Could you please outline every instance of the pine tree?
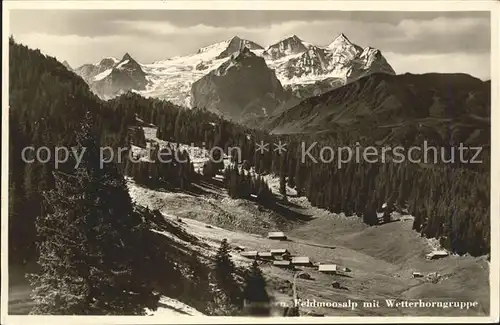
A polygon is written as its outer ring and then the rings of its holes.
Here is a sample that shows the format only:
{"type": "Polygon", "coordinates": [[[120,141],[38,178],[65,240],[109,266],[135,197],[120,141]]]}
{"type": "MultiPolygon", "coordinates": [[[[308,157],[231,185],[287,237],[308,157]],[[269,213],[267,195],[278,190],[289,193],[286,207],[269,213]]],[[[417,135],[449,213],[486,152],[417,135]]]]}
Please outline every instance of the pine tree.
{"type": "Polygon", "coordinates": [[[147,249],[149,232],[145,228],[140,218],[133,210],[132,202],[127,190],[123,176],[119,174],[115,165],[106,165],[100,169],[99,154],[99,137],[95,135],[92,128],[93,120],[91,113],[88,113],[82,124],[82,130],[77,136],[79,150],[86,148],[81,164],[74,174],[54,173],[56,184],[55,189],[45,193],[46,204],[43,215],[37,219],[37,230],[40,237],[39,248],[40,254],[38,262],[41,268],[41,272],[30,276],[35,304],[32,313],[39,314],[80,315],[144,315],[145,308],[156,309],[158,298],[152,291],[146,271],[151,265],[147,249]]]}
{"type": "Polygon", "coordinates": [[[289,200],[288,199],[286,191],[286,180],[285,161],[285,156],[281,157],[280,158],[281,162],[280,163],[279,180],[280,190],[280,194],[284,195],[283,196],[283,200],[285,201],[289,200]]]}
{"type": "Polygon", "coordinates": [[[232,304],[228,295],[224,292],[218,289],[213,296],[211,300],[207,301],[206,308],[205,306],[205,311],[208,315],[215,316],[237,316],[240,310],[236,306],[232,304]]]}
{"type": "Polygon", "coordinates": [[[234,278],[235,270],[235,266],[230,256],[229,251],[229,245],[227,239],[223,239],[216,255],[215,260],[215,278],[217,282],[218,286],[230,299],[231,303],[235,304],[239,303],[239,289],[237,284],[234,278]]]}
{"type": "Polygon", "coordinates": [[[378,217],[376,211],[376,204],[372,199],[372,202],[366,208],[363,213],[362,218],[363,216],[363,222],[371,226],[377,225],[379,221],[378,222],[378,217]]]}
{"type": "Polygon", "coordinates": [[[256,260],[252,264],[245,277],[245,284],[243,292],[243,297],[249,305],[248,312],[253,315],[268,316],[270,312],[269,303],[270,299],[268,294],[266,290],[266,283],[262,273],[256,260]]]}

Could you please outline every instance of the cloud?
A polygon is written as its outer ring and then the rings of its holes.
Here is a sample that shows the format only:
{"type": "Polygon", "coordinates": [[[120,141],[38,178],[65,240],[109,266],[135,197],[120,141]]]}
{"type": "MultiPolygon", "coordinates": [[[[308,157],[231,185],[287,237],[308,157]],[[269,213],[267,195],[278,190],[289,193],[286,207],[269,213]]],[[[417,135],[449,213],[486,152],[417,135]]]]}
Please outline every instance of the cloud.
{"type": "Polygon", "coordinates": [[[458,18],[438,17],[431,20],[417,20],[405,19],[397,24],[397,28],[400,28],[405,31],[405,34],[411,37],[428,34],[459,33],[465,33],[471,30],[480,28],[489,29],[490,21],[488,18],[482,17],[473,17],[475,18],[467,17],[458,18]]]}
{"type": "Polygon", "coordinates": [[[455,52],[476,53],[484,53],[490,51],[490,20],[485,18],[464,18],[452,19],[445,17],[440,17],[428,21],[406,20],[401,21],[395,28],[403,34],[391,40],[390,38],[385,40],[390,50],[402,53],[451,53],[455,52]]]}
{"type": "Polygon", "coordinates": [[[482,54],[478,53],[459,53],[451,55],[447,54],[409,54],[411,55],[390,52],[386,52],[384,55],[398,75],[407,72],[418,74],[433,72],[442,73],[466,73],[481,79],[486,80],[491,79],[490,61],[490,57],[489,53],[482,54]]]}
{"type": "Polygon", "coordinates": [[[95,37],[91,37],[75,35],[54,35],[39,33],[29,33],[14,36],[15,40],[32,48],[39,48],[44,54],[56,57],[60,62],[67,60],[72,67],[77,67],[85,63],[94,63],[100,61],[103,57],[112,56],[120,58],[127,52],[140,62],[150,62],[155,60],[159,57],[163,58],[177,55],[177,51],[174,45],[168,42],[160,43],[152,39],[119,35],[95,37]]]}
{"type": "Polygon", "coordinates": [[[190,35],[194,36],[225,32],[229,30],[236,32],[247,31],[250,29],[243,27],[234,27],[230,28],[218,27],[202,24],[198,24],[185,27],[177,26],[169,22],[141,20],[136,21],[124,20],[113,21],[117,28],[123,31],[124,30],[131,32],[147,33],[155,35],[190,35]]]}
{"type": "Polygon", "coordinates": [[[209,38],[215,41],[215,37],[222,37],[228,38],[235,35],[240,35],[248,37],[264,46],[269,45],[284,37],[294,34],[316,44],[327,44],[337,35],[343,31],[354,42],[362,46],[371,46],[386,51],[405,53],[445,53],[462,52],[475,53],[486,52],[490,50],[489,18],[480,17],[465,17],[459,18],[439,17],[431,20],[423,20],[405,19],[394,25],[388,23],[338,20],[318,20],[306,21],[292,20],[271,24],[267,26],[259,26],[245,27],[241,26],[225,27],[219,27],[203,24],[199,24],[183,27],[164,21],[134,20],[118,20],[113,22],[118,30],[126,33],[147,35],[151,37],[169,35],[184,35],[192,37],[209,38]]]}

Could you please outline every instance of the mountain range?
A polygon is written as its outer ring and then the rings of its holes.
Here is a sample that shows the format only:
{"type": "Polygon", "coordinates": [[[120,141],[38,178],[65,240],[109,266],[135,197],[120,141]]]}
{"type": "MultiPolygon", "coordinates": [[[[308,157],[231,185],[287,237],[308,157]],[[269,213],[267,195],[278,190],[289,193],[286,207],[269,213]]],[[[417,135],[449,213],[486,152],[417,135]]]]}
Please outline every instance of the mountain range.
{"type": "Polygon", "coordinates": [[[175,57],[147,64],[139,64],[128,53],[120,60],[113,58],[105,58],[94,64],[85,64],[75,70],[90,86],[97,95],[104,99],[108,99],[128,91],[135,91],[146,97],[165,99],[179,105],[190,107],[201,106],[230,118],[235,118],[240,121],[251,116],[266,116],[278,108],[291,107],[303,99],[318,95],[373,73],[396,74],[379,50],[369,47],[363,48],[351,42],[343,33],[326,46],[318,46],[304,41],[295,35],[283,39],[265,48],[257,43],[235,36],[230,39],[198,49],[194,54],[175,57]],[[243,90],[247,93],[256,94],[256,97],[242,95],[243,90]],[[230,88],[215,85],[231,84],[230,88]],[[228,94],[235,91],[241,94],[228,94]]]}

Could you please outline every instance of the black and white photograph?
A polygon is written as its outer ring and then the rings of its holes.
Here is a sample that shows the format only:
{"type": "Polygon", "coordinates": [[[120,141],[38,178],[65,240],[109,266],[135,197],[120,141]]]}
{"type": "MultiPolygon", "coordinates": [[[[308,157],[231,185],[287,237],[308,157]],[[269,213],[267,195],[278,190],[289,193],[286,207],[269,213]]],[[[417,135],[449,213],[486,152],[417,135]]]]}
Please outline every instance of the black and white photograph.
{"type": "Polygon", "coordinates": [[[97,319],[81,317],[82,324],[220,322],[347,322],[450,322],[498,322],[498,219],[499,151],[492,122],[498,124],[499,30],[497,1],[414,1],[390,2],[280,1],[155,1],[5,1],[3,13],[2,192],[2,324],[71,323],[51,316],[108,316],[97,319]]]}

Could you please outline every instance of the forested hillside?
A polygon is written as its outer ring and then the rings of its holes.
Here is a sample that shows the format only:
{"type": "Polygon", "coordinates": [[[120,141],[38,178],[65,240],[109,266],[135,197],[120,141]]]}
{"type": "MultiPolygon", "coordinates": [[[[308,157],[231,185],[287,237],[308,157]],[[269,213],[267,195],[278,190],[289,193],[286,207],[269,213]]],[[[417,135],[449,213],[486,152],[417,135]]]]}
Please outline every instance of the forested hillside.
{"type": "MultiPolygon", "coordinates": [[[[91,93],[81,78],[70,72],[55,59],[16,43],[10,39],[10,63],[9,212],[9,271],[16,272],[16,264],[28,264],[20,278],[27,276],[31,284],[28,289],[29,312],[33,314],[66,315],[142,315],[158,308],[160,295],[184,301],[208,314],[225,312],[226,305],[219,301],[217,305],[213,302],[215,289],[208,285],[214,281],[209,258],[194,255],[173,240],[157,233],[174,234],[186,241],[196,241],[195,237],[157,216],[159,212],[136,206],[130,197],[123,174],[124,165],[114,161],[100,167],[99,149],[103,146],[129,146],[129,142],[136,132],[129,132],[136,122],[136,115],[125,112],[126,107],[117,107],[101,101],[91,93]],[[24,163],[20,157],[24,146],[45,146],[53,151],[56,146],[72,146],[78,153],[87,148],[77,168],[74,158],[58,168],[54,168],[54,157],[45,163],[24,163]]],[[[17,281],[10,281],[10,289],[15,288],[17,281]]]]}
{"type": "MultiPolygon", "coordinates": [[[[126,125],[124,117],[111,112],[107,113],[101,101],[91,93],[86,83],[79,77],[69,71],[54,58],[46,57],[39,52],[17,44],[11,37],[9,47],[10,54],[9,85],[9,124],[10,130],[9,139],[9,202],[10,258],[21,261],[33,257],[35,232],[34,223],[41,210],[41,192],[53,188],[54,150],[56,146],[67,146],[75,144],[75,131],[88,110],[100,114],[96,121],[97,127],[103,130],[103,137],[108,144],[125,143],[125,134],[120,133],[120,128],[126,125]],[[38,162],[24,163],[21,159],[21,151],[27,146],[39,147],[46,146],[52,151],[50,161],[44,164],[38,162]]],[[[60,170],[69,170],[72,166],[60,166],[60,170]]],[[[42,159],[48,158],[42,155],[42,159]]]]}
{"type": "MultiPolygon", "coordinates": [[[[11,37],[9,47],[10,54],[9,109],[9,246],[11,262],[26,263],[34,260],[37,254],[35,221],[42,213],[43,193],[54,188],[55,154],[56,147],[65,147],[69,149],[76,145],[76,133],[87,111],[94,115],[93,126],[98,132],[102,147],[110,146],[116,149],[120,147],[127,148],[137,138],[135,113],[125,104],[116,106],[114,102],[104,102],[92,93],[83,79],[68,70],[54,58],[42,54],[37,50],[32,50],[25,46],[17,44],[11,37]],[[33,163],[27,163],[22,160],[22,150],[27,147],[32,147],[36,150],[41,147],[47,147],[51,155],[47,158],[47,151],[40,151],[39,159],[35,159],[35,152],[31,150],[26,152],[26,159],[34,159],[33,163]]],[[[68,173],[74,173],[75,162],[71,153],[67,163],[58,164],[57,170],[68,173]]],[[[122,159],[119,169],[123,170],[126,159],[122,159]]],[[[122,157],[127,157],[128,152],[124,152],[122,157]]]]}
{"type": "MultiPolygon", "coordinates": [[[[377,224],[376,211],[386,201],[392,206],[407,207],[415,217],[414,229],[426,236],[440,238],[445,247],[457,253],[485,254],[489,252],[490,218],[489,148],[487,142],[481,156],[484,162],[480,165],[454,164],[418,164],[407,162],[366,163],[353,161],[343,164],[341,169],[330,163],[301,162],[301,143],[319,142],[311,154],[317,157],[322,146],[336,147],[346,145],[353,145],[359,140],[357,131],[333,131],[327,134],[282,136],[271,135],[263,131],[253,130],[225,120],[202,109],[185,110],[166,101],[147,99],[131,92],[104,103],[91,93],[83,80],[68,70],[56,60],[10,40],[10,92],[9,113],[10,127],[9,202],[10,258],[20,262],[33,258],[36,254],[34,245],[36,236],[34,224],[41,211],[42,192],[54,188],[53,163],[24,164],[20,158],[22,148],[28,145],[54,147],[60,145],[75,145],[75,131],[87,111],[95,112],[95,124],[102,134],[102,144],[114,146],[128,146],[131,139],[129,129],[135,125],[137,115],[144,121],[158,126],[158,138],[172,142],[190,144],[210,148],[217,146],[227,149],[232,146],[241,148],[241,163],[260,174],[273,173],[279,176],[283,186],[285,182],[309,199],[313,205],[336,212],[355,213],[369,224],[377,224]],[[279,155],[272,145],[279,139],[287,143],[287,152],[279,155]],[[256,144],[262,141],[269,143],[269,151],[256,152],[256,144]]],[[[183,189],[200,176],[187,164],[171,164],[160,170],[148,163],[135,166],[122,166],[130,176],[141,177],[148,183],[162,177],[174,187],[183,189]]],[[[246,197],[253,192],[267,193],[266,186],[256,179],[251,181],[235,175],[226,185],[231,186],[233,195],[246,197]],[[250,190],[234,185],[241,182],[247,184],[250,190]]],[[[408,133],[392,135],[391,142],[401,141],[407,147],[430,133],[408,128],[408,133]]],[[[206,166],[205,173],[209,176],[222,166],[206,166]]],[[[482,126],[480,139],[485,139],[484,134],[489,134],[489,123],[482,126]]],[[[364,139],[362,146],[374,145],[369,137],[364,139]]],[[[63,171],[70,171],[72,165],[59,167],[63,171]]],[[[437,131],[442,132],[447,125],[440,125],[437,131]]],[[[226,170],[226,176],[236,172],[226,170]]]]}

